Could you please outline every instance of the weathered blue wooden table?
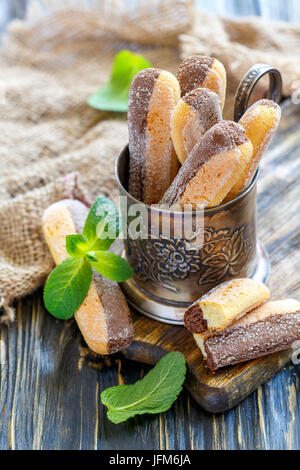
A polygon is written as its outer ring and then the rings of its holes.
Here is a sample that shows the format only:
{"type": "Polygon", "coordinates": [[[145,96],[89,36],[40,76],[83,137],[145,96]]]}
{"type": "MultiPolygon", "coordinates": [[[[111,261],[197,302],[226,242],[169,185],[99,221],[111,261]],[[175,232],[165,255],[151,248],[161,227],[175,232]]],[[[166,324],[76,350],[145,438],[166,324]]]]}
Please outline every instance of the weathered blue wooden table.
{"type": "MultiPolygon", "coordinates": [[[[299,366],[290,365],[280,372],[275,378],[259,389],[233,410],[224,415],[212,415],[203,411],[185,390],[169,412],[156,416],[138,417],[120,425],[114,425],[107,420],[105,411],[100,401],[100,392],[107,387],[121,383],[132,383],[143,376],[149,368],[138,363],[126,360],[120,355],[104,360],[92,356],[85,346],[73,322],[57,322],[44,311],[41,291],[17,303],[17,322],[9,327],[0,327],[0,337],[6,344],[6,362],[0,366],[0,449],[223,449],[300,449],[300,407],[298,399],[300,372],[299,366]]],[[[296,271],[296,264],[299,260],[299,193],[300,109],[289,107],[284,113],[284,123],[268,155],[262,172],[259,189],[259,224],[260,236],[269,250],[273,266],[271,285],[279,297],[284,295],[299,296],[299,275],[296,271]],[[277,182],[277,192],[270,183],[270,170],[282,175],[277,182]],[[282,223],[281,214],[285,213],[285,225],[276,231],[274,225],[282,223]]],[[[212,11],[247,14],[263,14],[278,19],[300,21],[300,6],[298,0],[242,1],[203,1],[197,4],[212,11]],[[219,8],[226,5],[226,11],[219,8]]],[[[7,8],[8,16],[19,12],[15,9],[7,8]]],[[[8,4],[21,6],[25,3],[19,0],[8,4]]]]}

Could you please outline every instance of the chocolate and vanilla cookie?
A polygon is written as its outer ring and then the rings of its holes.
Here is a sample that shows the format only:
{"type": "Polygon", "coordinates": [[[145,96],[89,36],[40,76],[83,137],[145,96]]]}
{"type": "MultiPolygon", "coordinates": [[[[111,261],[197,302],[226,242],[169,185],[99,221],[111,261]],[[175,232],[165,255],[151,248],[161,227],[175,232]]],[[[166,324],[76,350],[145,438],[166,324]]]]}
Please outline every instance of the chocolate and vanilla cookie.
{"type": "Polygon", "coordinates": [[[252,360],[272,353],[292,348],[293,343],[300,340],[300,303],[292,299],[283,300],[268,302],[255,309],[238,320],[223,330],[212,332],[207,330],[200,334],[194,334],[195,341],[201,350],[204,357],[209,368],[214,371],[220,368],[252,360]]]}
{"type": "Polygon", "coordinates": [[[128,115],[130,160],[129,171],[129,191],[136,199],[147,204],[154,204],[158,203],[176,175],[180,165],[174,149],[171,137],[171,117],[176,105],[180,98],[180,87],[176,77],[169,72],[157,69],[150,68],[141,71],[136,75],[132,82],[129,95],[128,115]]]}
{"type": "MultiPolygon", "coordinates": [[[[93,269],[93,279],[86,297],[84,301],[75,314],[75,319],[89,348],[96,353],[105,355],[117,352],[125,348],[132,342],[134,333],[130,312],[123,294],[118,284],[105,278],[93,269]]],[[[66,236],[82,231],[89,209],[80,201],[67,199],[53,204],[43,213],[42,228],[45,239],[56,264],[60,264],[68,255],[66,249],[66,236]]]]}
{"type": "Polygon", "coordinates": [[[244,130],[239,124],[229,121],[222,121],[209,129],[205,134],[198,144],[195,145],[192,151],[186,159],[170,187],[166,192],[161,201],[161,206],[181,210],[186,205],[191,205],[196,209],[198,204],[205,208],[217,207],[224,199],[236,182],[240,174],[244,167],[251,158],[253,149],[250,141],[247,137],[244,130]]]}
{"type": "Polygon", "coordinates": [[[199,55],[195,55],[187,58],[178,66],[177,77],[180,84],[182,96],[184,96],[188,93],[196,88],[207,88],[216,93],[219,97],[221,110],[223,110],[225,101],[226,91],[226,82],[227,82],[225,69],[222,63],[215,58],[199,55]]]}
{"type": "Polygon", "coordinates": [[[222,116],[219,99],[216,93],[204,88],[198,88],[186,94],[178,103],[173,113],[171,123],[171,134],[175,150],[182,165],[195,146],[209,129],[222,120],[222,116]]]}
{"type": "Polygon", "coordinates": [[[184,322],[187,329],[193,333],[201,333],[207,330],[218,330],[224,328],[250,311],[264,303],[270,296],[270,292],[267,286],[251,279],[244,278],[242,279],[234,279],[226,282],[218,286],[210,291],[189,307],[185,313],[184,322]]]}

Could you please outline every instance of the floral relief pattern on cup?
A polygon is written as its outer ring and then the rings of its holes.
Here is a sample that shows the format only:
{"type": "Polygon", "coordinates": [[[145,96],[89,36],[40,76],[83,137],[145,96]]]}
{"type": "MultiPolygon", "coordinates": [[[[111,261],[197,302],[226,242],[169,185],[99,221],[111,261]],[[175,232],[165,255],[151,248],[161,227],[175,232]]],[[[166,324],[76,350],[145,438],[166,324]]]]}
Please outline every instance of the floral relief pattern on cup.
{"type": "Polygon", "coordinates": [[[230,275],[232,277],[238,277],[238,276],[248,260],[248,257],[251,251],[251,247],[245,235],[245,227],[241,227],[232,233],[228,230],[222,230],[215,232],[211,229],[207,229],[206,233],[207,237],[207,242],[203,245],[203,250],[206,255],[202,259],[203,268],[199,278],[199,284],[213,283],[224,279],[226,275],[230,275]]]}
{"type": "Polygon", "coordinates": [[[130,248],[130,260],[134,265],[134,270],[139,281],[143,282],[152,281],[165,288],[177,293],[177,289],[172,283],[172,281],[183,280],[187,278],[190,273],[195,273],[199,271],[201,264],[201,259],[200,252],[186,248],[184,240],[162,239],[152,240],[130,240],[129,244],[130,248]]]}
{"type": "Polygon", "coordinates": [[[238,276],[245,264],[251,251],[251,247],[245,235],[245,226],[232,232],[228,229],[216,231],[212,228],[204,228],[204,242],[200,249],[192,249],[190,243],[186,240],[163,239],[133,240],[128,240],[128,256],[136,274],[136,278],[141,282],[151,281],[173,292],[179,292],[174,282],[187,279],[191,273],[199,273],[198,281],[199,285],[212,283],[223,280],[226,275],[238,276]]]}

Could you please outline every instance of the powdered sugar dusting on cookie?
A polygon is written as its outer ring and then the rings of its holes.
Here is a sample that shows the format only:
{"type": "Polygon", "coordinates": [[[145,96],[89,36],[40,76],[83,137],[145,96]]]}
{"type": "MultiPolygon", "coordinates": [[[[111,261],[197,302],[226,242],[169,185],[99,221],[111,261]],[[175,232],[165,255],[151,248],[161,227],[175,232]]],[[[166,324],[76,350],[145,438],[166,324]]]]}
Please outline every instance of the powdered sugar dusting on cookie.
{"type": "Polygon", "coordinates": [[[171,73],[157,69],[145,69],[137,74],[132,84],[129,97],[128,123],[129,127],[130,170],[129,183],[129,191],[133,196],[147,204],[158,203],[167,188],[171,183],[179,168],[179,164],[173,148],[170,126],[171,115],[180,97],[180,89],[178,81],[171,73]]]}
{"type": "Polygon", "coordinates": [[[178,69],[177,75],[182,91],[182,96],[185,96],[189,92],[200,87],[209,89],[215,92],[218,96],[221,108],[223,109],[225,100],[226,88],[226,72],[223,64],[216,59],[204,56],[196,55],[198,56],[192,56],[184,60],[180,65],[178,69]]]}
{"type": "Polygon", "coordinates": [[[102,305],[105,313],[108,335],[108,346],[110,352],[116,352],[128,346],[132,341],[134,332],[131,320],[129,309],[124,296],[120,289],[120,287],[114,282],[105,278],[98,273],[94,271],[94,279],[98,294],[101,299],[102,305]]]}
{"type": "Polygon", "coordinates": [[[187,185],[180,199],[181,205],[190,204],[195,207],[197,203],[205,207],[215,207],[219,205],[227,194],[234,183],[238,174],[240,166],[240,158],[241,152],[237,147],[214,155],[202,165],[195,176],[187,185]]]}
{"type": "MultiPolygon", "coordinates": [[[[174,181],[171,186],[165,194],[161,202],[169,207],[170,207],[178,202],[189,182],[194,178],[201,167],[215,155],[227,152],[247,142],[244,129],[236,123],[228,121],[222,121],[214,126],[208,131],[197,145],[193,149],[191,153],[185,161],[174,181]]],[[[216,168],[216,172],[222,172],[222,168],[216,168]]]]}
{"type": "Polygon", "coordinates": [[[205,341],[205,350],[207,354],[207,363],[210,368],[214,370],[218,368],[243,362],[275,352],[290,348],[295,341],[300,340],[300,311],[296,311],[292,313],[277,315],[275,310],[273,315],[268,317],[263,320],[249,324],[245,323],[241,325],[233,326],[229,329],[224,331],[221,335],[217,335],[209,338],[205,341]]]}
{"type": "Polygon", "coordinates": [[[143,176],[145,168],[146,154],[146,138],[147,116],[154,85],[162,70],[149,68],[141,71],[136,75],[132,82],[129,95],[128,108],[129,151],[130,155],[129,184],[129,192],[136,198],[141,201],[143,194],[143,176]]]}
{"type": "Polygon", "coordinates": [[[205,56],[195,55],[197,56],[192,56],[186,59],[179,65],[177,73],[177,77],[180,84],[182,96],[185,96],[185,94],[197,88],[202,86],[206,78],[209,73],[214,62],[214,59],[205,56]]]}
{"type": "Polygon", "coordinates": [[[253,155],[244,175],[242,175],[242,181],[238,182],[237,192],[241,193],[250,185],[258,166],[279,124],[281,116],[281,109],[276,103],[270,100],[262,100],[255,103],[249,108],[241,119],[240,124],[245,130],[248,137],[253,145],[253,155]]]}
{"type": "Polygon", "coordinates": [[[147,117],[146,146],[146,167],[144,177],[144,202],[147,204],[154,204],[159,203],[163,195],[172,182],[179,168],[179,163],[173,147],[171,136],[171,117],[175,107],[180,97],[180,88],[177,80],[170,72],[162,71],[155,84],[151,98],[147,117]]]}
{"type": "Polygon", "coordinates": [[[222,115],[219,100],[217,94],[207,89],[198,88],[188,93],[183,99],[191,108],[191,112],[186,117],[186,123],[183,129],[182,134],[183,144],[187,155],[191,152],[193,148],[200,140],[209,129],[222,120],[222,115]]]}

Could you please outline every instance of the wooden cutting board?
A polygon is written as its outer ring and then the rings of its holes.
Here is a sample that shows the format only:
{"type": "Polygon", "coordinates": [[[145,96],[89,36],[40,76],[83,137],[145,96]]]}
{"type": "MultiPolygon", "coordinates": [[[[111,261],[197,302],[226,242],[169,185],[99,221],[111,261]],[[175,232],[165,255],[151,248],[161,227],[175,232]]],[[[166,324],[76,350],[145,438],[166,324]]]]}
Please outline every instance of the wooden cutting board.
{"type": "Polygon", "coordinates": [[[292,351],[277,353],[243,364],[222,369],[216,372],[211,372],[206,366],[199,349],[196,345],[192,335],[183,327],[171,326],[155,321],[134,313],[135,338],[130,347],[123,352],[124,356],[129,359],[153,365],[166,353],[175,350],[184,353],[188,370],[185,385],[199,405],[209,412],[215,413],[228,411],[243,400],[261,385],[271,378],[291,360],[292,351]]]}
{"type": "MultiPolygon", "coordinates": [[[[260,386],[271,378],[291,360],[291,350],[277,353],[240,365],[226,368],[216,372],[209,371],[205,365],[200,351],[196,345],[191,334],[183,327],[171,326],[154,321],[134,313],[135,337],[133,344],[124,352],[126,358],[153,365],[167,352],[175,350],[182,352],[186,358],[188,369],[185,385],[195,399],[205,410],[215,413],[228,411],[243,400],[260,386]]],[[[267,246],[271,254],[272,267],[270,287],[276,298],[296,297],[296,291],[299,282],[295,270],[298,260],[296,239],[299,232],[299,217],[293,209],[299,196],[299,186],[290,179],[288,169],[293,167],[296,181],[299,158],[299,107],[286,101],[282,108],[283,116],[280,129],[277,133],[272,148],[265,157],[265,168],[262,172],[259,183],[260,187],[259,196],[259,233],[263,240],[270,240],[267,246]],[[285,184],[288,191],[284,190],[285,184]],[[289,291],[295,294],[289,295],[289,291]],[[292,285],[293,289],[288,287],[292,285]]]]}

